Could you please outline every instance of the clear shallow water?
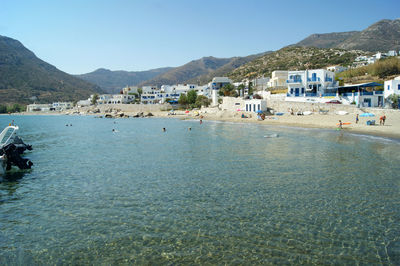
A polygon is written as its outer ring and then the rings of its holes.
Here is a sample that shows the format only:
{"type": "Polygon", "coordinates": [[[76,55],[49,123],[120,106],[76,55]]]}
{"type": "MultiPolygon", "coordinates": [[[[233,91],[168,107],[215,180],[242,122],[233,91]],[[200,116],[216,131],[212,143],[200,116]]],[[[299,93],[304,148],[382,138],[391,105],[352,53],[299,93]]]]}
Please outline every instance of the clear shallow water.
{"type": "Polygon", "coordinates": [[[24,141],[33,145],[34,151],[25,155],[35,163],[32,171],[12,173],[0,182],[0,264],[168,264],[175,263],[194,264],[252,263],[379,264],[400,265],[400,143],[386,139],[345,134],[335,131],[210,122],[183,121],[172,119],[117,119],[98,119],[91,117],[45,116],[0,116],[0,124],[2,128],[13,118],[21,128],[20,135],[24,141]],[[262,136],[278,133],[280,138],[266,138],[262,136]],[[161,132],[161,127],[166,127],[168,132],[161,132]],[[113,134],[112,127],[120,131],[113,134]]]}

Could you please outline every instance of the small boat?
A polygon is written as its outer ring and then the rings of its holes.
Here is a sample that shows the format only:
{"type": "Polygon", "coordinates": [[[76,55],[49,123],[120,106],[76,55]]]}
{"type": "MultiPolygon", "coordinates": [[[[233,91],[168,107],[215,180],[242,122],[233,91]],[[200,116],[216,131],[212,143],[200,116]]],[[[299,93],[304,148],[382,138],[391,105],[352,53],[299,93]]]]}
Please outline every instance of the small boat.
{"type": "Polygon", "coordinates": [[[7,171],[11,170],[12,166],[16,166],[20,169],[30,169],[33,164],[29,159],[23,158],[20,156],[27,150],[32,150],[32,146],[24,143],[21,138],[18,137],[16,133],[19,129],[19,126],[10,125],[5,128],[0,134],[0,175],[2,175],[7,171]]]}

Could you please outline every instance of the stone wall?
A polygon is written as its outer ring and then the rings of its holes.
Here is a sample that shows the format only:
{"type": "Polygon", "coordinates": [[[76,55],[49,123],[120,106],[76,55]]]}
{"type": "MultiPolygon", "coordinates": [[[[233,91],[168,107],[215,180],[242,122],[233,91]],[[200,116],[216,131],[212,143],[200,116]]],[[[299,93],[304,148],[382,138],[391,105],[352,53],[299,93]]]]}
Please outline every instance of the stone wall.
{"type": "Polygon", "coordinates": [[[82,107],[78,108],[78,112],[79,111],[85,112],[91,110],[99,109],[101,113],[105,113],[106,111],[111,109],[113,110],[117,110],[123,112],[154,112],[167,111],[172,109],[172,106],[168,104],[101,104],[101,105],[86,107],[82,107]]]}

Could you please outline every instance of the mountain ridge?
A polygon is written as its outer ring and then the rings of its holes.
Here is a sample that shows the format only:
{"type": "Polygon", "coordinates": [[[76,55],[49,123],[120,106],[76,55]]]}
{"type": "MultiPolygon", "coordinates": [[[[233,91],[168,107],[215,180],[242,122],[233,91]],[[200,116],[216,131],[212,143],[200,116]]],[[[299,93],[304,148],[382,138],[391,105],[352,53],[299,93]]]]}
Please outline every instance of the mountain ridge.
{"type": "Polygon", "coordinates": [[[0,35],[0,104],[7,104],[18,103],[27,104],[33,101],[45,103],[55,101],[72,101],[86,98],[93,93],[103,92],[100,88],[94,85],[70,75],[62,71],[40,59],[20,42],[14,39],[0,35]]]}
{"type": "Polygon", "coordinates": [[[350,50],[362,50],[372,52],[395,50],[400,50],[400,18],[398,18],[393,20],[385,19],[379,21],[369,26],[365,29],[361,31],[338,32],[317,34],[313,34],[291,46],[315,47],[320,48],[336,48],[350,50]]]}

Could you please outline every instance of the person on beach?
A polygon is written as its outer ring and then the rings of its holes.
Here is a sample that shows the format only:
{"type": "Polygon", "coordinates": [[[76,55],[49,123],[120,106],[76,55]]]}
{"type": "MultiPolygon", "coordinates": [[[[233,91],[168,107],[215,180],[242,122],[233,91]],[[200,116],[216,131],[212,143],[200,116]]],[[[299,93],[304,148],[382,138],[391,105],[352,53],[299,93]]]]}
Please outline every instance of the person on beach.
{"type": "Polygon", "coordinates": [[[382,124],[385,125],[385,122],[386,118],[385,113],[382,118],[382,124]]]}
{"type": "Polygon", "coordinates": [[[341,120],[339,120],[339,129],[340,129],[344,128],[341,126],[343,125],[341,120]]]}
{"type": "Polygon", "coordinates": [[[383,121],[383,116],[380,116],[380,125],[382,125],[383,121]]]}
{"type": "Polygon", "coordinates": [[[357,113],[356,118],[356,125],[358,123],[359,119],[359,115],[357,113]]]}

